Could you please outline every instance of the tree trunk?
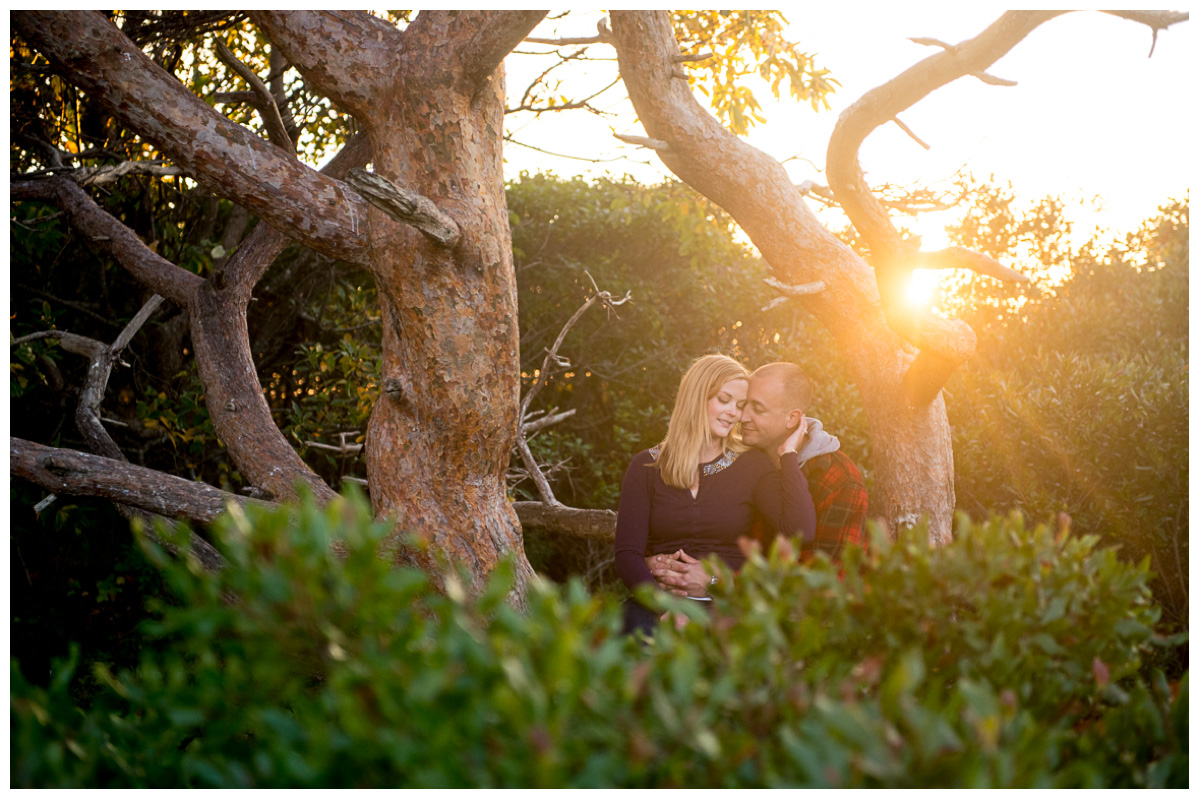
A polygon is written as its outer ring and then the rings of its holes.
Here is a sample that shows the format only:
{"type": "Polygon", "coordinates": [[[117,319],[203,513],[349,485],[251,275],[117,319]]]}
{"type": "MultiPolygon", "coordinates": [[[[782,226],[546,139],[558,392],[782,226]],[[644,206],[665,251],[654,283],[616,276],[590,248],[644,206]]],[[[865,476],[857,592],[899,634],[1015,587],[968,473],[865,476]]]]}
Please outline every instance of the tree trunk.
{"type": "Polygon", "coordinates": [[[255,16],[271,39],[306,77],[363,122],[370,140],[375,177],[438,211],[460,234],[452,244],[372,204],[366,216],[369,262],[379,293],[383,320],[382,395],[373,410],[366,439],[366,462],[375,514],[395,520],[398,536],[410,535],[415,546],[402,549],[402,557],[438,575],[444,556],[467,569],[476,590],[502,557],[511,554],[516,561],[518,603],[533,572],[524,555],[519,522],[507,498],[505,478],[518,427],[519,359],[516,292],[502,170],[504,88],[500,60],[539,20],[543,12],[423,12],[402,35],[370,20],[318,14],[267,12],[255,16]],[[382,46],[365,53],[367,65],[379,58],[379,73],[364,75],[360,25],[382,46]]]}
{"type": "MultiPolygon", "coordinates": [[[[506,496],[505,474],[516,433],[519,386],[517,307],[500,149],[503,105],[502,81],[498,77],[473,97],[449,89],[389,97],[386,109],[369,125],[376,174],[421,192],[458,223],[462,237],[451,250],[373,207],[369,212],[372,265],[383,313],[382,396],[372,414],[366,442],[366,460],[374,507],[441,553],[467,565],[478,584],[506,552],[518,555],[521,582],[533,573],[524,558],[519,524],[506,496]]],[[[435,568],[429,555],[408,551],[422,567],[435,568]]]]}

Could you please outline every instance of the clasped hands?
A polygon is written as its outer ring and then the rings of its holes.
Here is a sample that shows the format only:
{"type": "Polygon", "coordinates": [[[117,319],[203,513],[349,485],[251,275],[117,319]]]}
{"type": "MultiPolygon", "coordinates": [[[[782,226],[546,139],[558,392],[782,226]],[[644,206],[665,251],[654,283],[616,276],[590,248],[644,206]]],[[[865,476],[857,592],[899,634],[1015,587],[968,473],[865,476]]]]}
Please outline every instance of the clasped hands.
{"type": "Polygon", "coordinates": [[[690,556],[681,549],[671,554],[661,554],[645,557],[646,564],[658,583],[660,588],[676,595],[697,598],[707,597],[712,580],[712,576],[701,561],[690,556]]]}

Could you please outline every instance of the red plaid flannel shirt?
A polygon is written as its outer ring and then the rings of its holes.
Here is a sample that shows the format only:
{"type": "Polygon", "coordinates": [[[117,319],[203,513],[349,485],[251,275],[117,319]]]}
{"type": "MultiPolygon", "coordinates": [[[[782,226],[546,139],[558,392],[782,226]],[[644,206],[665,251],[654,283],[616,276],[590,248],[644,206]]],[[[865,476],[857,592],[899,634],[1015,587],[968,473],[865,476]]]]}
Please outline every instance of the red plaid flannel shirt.
{"type": "Polygon", "coordinates": [[[852,460],[839,450],[832,453],[821,455],[806,461],[802,469],[808,481],[809,489],[814,501],[817,518],[815,540],[804,545],[801,555],[825,552],[832,559],[839,560],[843,549],[847,544],[855,544],[862,548],[866,547],[865,528],[868,500],[865,483],[861,473],[852,460]]]}

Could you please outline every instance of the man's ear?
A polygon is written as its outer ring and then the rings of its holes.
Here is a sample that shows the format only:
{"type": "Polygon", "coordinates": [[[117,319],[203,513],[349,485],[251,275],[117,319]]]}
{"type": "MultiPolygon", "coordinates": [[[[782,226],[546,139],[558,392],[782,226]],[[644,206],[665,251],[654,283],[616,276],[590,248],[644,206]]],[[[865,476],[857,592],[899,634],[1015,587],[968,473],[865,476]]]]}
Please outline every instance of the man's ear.
{"type": "Polygon", "coordinates": [[[794,431],[801,423],[804,416],[804,412],[798,409],[789,410],[786,420],[786,424],[789,431],[794,431]]]}

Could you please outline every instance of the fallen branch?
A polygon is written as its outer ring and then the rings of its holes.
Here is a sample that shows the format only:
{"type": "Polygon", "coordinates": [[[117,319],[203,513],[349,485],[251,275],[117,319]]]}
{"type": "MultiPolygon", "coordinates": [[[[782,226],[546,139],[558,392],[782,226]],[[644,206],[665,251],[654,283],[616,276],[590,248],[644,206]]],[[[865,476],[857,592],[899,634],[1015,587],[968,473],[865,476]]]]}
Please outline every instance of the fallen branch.
{"type": "Polygon", "coordinates": [[[99,497],[172,518],[207,524],[213,522],[230,503],[275,508],[277,504],[245,498],[210,486],[118,460],[67,449],[54,448],[13,437],[10,441],[10,464],[11,474],[57,494],[99,497]]]}
{"type": "Polygon", "coordinates": [[[544,503],[522,501],[513,503],[513,507],[517,514],[523,528],[541,528],[557,533],[580,538],[613,541],[615,537],[616,513],[610,510],[580,509],[544,503]]]}

